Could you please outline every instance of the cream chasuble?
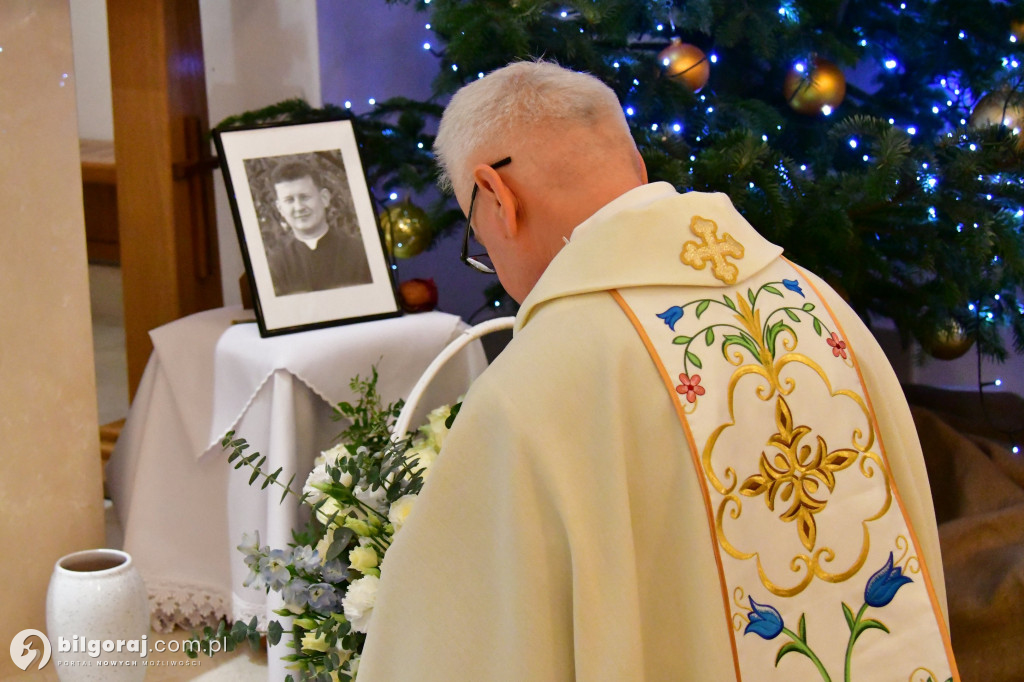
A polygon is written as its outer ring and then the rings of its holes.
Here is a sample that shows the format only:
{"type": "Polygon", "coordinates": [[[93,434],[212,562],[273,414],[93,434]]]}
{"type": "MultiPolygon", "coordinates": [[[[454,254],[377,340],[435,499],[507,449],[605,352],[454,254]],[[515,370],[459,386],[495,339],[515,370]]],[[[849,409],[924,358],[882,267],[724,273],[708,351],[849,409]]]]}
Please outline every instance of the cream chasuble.
{"type": "Polygon", "coordinates": [[[512,343],[473,385],[412,514],[383,561],[381,588],[359,674],[360,682],[407,680],[892,680],[916,682],[958,680],[944,620],[945,599],[935,522],[919,444],[899,383],[873,338],[851,309],[818,278],[781,258],[781,249],[762,239],[721,194],[678,193],[658,182],[619,197],[578,228],[521,307],[512,343]]]}

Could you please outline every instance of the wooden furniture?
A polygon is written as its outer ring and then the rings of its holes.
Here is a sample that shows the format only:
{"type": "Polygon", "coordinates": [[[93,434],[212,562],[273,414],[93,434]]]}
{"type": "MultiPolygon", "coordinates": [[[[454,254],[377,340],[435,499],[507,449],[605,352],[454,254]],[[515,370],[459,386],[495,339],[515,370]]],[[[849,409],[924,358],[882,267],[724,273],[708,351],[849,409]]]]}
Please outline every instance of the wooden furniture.
{"type": "Polygon", "coordinates": [[[90,263],[120,264],[120,254],[117,207],[117,176],[113,141],[81,139],[80,146],[84,209],[88,259],[90,263]]]}

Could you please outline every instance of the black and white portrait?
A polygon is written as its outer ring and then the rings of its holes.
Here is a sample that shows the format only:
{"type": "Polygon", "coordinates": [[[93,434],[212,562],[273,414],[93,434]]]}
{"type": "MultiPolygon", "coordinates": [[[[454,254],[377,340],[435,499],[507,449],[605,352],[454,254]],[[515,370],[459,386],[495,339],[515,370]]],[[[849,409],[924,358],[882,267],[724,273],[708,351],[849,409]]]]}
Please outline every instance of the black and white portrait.
{"type": "Polygon", "coordinates": [[[312,153],[244,159],[247,179],[260,222],[260,231],[276,296],[282,296],[367,283],[372,282],[368,263],[339,149],[312,153]]]}
{"type": "Polygon", "coordinates": [[[390,316],[400,314],[393,275],[381,235],[376,211],[368,188],[352,120],[344,119],[324,122],[276,124],[216,130],[214,134],[261,334],[267,336],[390,316]]]}

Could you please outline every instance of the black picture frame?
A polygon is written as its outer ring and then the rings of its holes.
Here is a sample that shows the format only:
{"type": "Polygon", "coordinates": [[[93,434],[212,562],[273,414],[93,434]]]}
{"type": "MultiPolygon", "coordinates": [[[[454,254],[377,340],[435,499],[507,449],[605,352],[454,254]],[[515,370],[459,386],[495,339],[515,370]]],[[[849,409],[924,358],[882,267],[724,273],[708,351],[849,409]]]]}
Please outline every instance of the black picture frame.
{"type": "Polygon", "coordinates": [[[213,134],[237,232],[261,337],[266,337],[401,315],[401,311],[392,270],[365,175],[352,120],[343,119],[319,122],[274,124],[214,130],[213,134]]]}

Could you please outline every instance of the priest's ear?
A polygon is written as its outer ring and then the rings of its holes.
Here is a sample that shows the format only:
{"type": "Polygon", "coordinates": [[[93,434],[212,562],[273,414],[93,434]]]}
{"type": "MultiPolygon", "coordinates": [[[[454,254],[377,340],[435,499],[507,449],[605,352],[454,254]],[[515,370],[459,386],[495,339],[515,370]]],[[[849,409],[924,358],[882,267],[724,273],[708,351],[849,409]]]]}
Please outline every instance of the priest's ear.
{"type": "Polygon", "coordinates": [[[481,200],[493,202],[492,209],[496,208],[497,217],[508,237],[513,236],[518,232],[518,201],[514,192],[494,168],[486,164],[479,164],[474,169],[473,173],[475,182],[479,188],[477,198],[478,211],[481,200]]]}

